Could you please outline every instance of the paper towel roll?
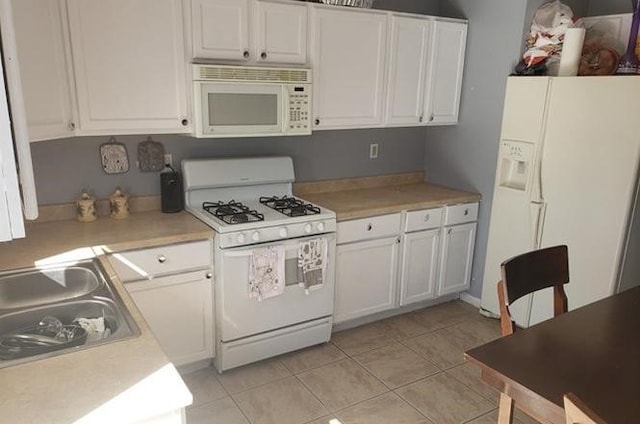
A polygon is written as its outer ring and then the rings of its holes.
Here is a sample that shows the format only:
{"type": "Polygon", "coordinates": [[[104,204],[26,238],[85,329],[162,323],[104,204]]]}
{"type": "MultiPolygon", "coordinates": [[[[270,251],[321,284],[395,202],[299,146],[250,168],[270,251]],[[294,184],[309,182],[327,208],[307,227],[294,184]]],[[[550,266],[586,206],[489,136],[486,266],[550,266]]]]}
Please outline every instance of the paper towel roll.
{"type": "Polygon", "coordinates": [[[562,48],[558,72],[558,76],[576,76],[578,71],[582,52],[583,43],[585,35],[585,28],[569,28],[566,31],[562,48]]]}

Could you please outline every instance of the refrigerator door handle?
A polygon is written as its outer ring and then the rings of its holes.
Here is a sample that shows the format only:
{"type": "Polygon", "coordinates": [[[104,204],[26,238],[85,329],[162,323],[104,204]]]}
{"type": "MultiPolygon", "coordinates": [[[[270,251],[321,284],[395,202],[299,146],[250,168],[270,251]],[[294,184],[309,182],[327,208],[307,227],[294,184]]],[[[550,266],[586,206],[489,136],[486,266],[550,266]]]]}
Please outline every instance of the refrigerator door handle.
{"type": "Polygon", "coordinates": [[[546,212],[546,208],[547,204],[543,201],[531,201],[532,215],[533,219],[531,221],[531,232],[532,236],[533,246],[535,250],[539,249],[541,247],[544,224],[546,212]]]}

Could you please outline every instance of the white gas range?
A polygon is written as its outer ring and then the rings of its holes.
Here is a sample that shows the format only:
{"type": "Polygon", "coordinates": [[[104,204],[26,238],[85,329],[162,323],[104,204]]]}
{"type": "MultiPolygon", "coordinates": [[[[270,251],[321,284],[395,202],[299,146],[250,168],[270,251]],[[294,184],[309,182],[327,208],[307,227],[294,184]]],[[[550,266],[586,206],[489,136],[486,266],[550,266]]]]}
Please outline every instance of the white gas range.
{"type": "Polygon", "coordinates": [[[292,196],[292,187],[295,175],[291,157],[262,157],[254,158],[197,159],[182,161],[186,210],[214,229],[214,286],[216,335],[216,368],[221,371],[329,340],[331,332],[335,281],[335,242],[336,220],[334,212],[292,196]],[[262,300],[250,297],[250,269],[254,253],[273,246],[282,247],[284,258],[283,268],[285,287],[281,294],[262,300]],[[299,250],[306,243],[317,241],[324,243],[327,251],[322,283],[310,290],[300,283],[299,250]]]}

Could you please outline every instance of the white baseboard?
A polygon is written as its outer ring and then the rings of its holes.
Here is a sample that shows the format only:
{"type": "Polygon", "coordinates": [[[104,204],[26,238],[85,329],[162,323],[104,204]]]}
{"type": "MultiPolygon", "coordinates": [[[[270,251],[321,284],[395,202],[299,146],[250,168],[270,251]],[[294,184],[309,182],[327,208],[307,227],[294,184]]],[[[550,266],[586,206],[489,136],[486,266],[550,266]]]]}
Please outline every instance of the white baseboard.
{"type": "Polygon", "coordinates": [[[474,306],[478,308],[480,308],[481,303],[481,299],[476,297],[472,296],[466,292],[462,292],[464,293],[460,293],[460,300],[461,300],[474,306]]]}

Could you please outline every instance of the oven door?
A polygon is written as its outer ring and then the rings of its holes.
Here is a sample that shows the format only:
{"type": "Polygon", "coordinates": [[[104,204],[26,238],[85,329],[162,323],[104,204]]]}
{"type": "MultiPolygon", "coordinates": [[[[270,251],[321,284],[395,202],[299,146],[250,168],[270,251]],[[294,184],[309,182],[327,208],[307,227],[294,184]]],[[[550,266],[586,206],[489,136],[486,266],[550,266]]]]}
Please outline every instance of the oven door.
{"type": "Polygon", "coordinates": [[[215,284],[216,321],[217,333],[223,343],[260,333],[281,328],[319,318],[333,315],[335,272],[334,266],[335,250],[335,233],[318,236],[282,241],[238,248],[216,249],[215,268],[216,279],[215,284]],[[253,248],[262,248],[275,245],[285,245],[285,289],[283,294],[259,301],[249,297],[249,265],[253,248]],[[313,288],[308,291],[298,285],[297,277],[298,261],[298,250],[301,242],[320,237],[326,238],[328,244],[327,264],[324,284],[318,288],[313,288]]]}
{"type": "Polygon", "coordinates": [[[208,137],[225,136],[268,135],[282,134],[285,127],[283,112],[285,107],[284,87],[280,84],[238,83],[204,82],[196,82],[196,113],[200,121],[197,126],[199,136],[208,137]]]}

